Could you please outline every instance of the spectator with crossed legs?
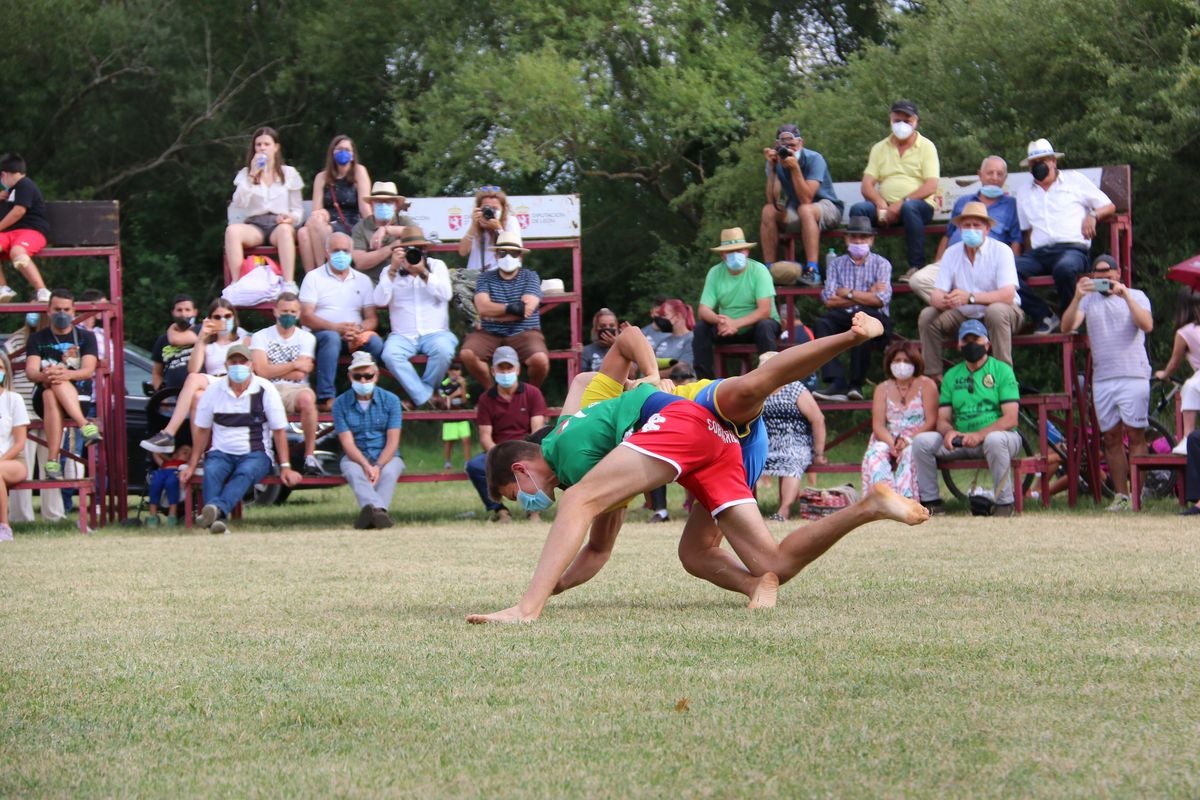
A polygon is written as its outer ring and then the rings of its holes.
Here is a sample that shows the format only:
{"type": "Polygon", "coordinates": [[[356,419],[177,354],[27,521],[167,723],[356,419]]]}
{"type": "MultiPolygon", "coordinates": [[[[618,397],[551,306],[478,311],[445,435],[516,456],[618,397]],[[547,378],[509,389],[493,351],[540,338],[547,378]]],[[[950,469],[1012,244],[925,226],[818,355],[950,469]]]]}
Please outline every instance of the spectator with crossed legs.
{"type": "MultiPolygon", "coordinates": [[[[558,487],[566,490],[531,583],[517,605],[491,614],[467,616],[470,623],[536,621],[550,595],[583,582],[595,574],[607,559],[616,530],[608,526],[607,541],[598,541],[594,525],[590,545],[581,551],[589,525],[603,512],[649,489],[675,479],[697,494],[698,504],[710,510],[711,517],[694,512],[683,532],[679,555],[688,572],[750,598],[750,608],[773,607],[777,589],[853,529],[872,520],[892,519],[916,525],[928,518],[928,511],[882,487],[847,509],[799,529],[777,544],[767,531],[747,482],[738,439],[702,406],[643,385],[622,396],[598,403],[572,416],[564,416],[540,444],[524,441],[499,444],[488,457],[488,484],[493,496],[517,500],[528,509],[545,509],[554,502],[551,493],[558,487]],[[718,547],[723,536],[728,536],[736,556],[718,547]]],[[[739,379],[722,381],[714,392],[714,403],[730,421],[758,410],[773,389],[810,372],[832,356],[883,332],[881,324],[863,313],[848,332],[794,348],[739,379]]],[[[647,345],[636,361],[651,382],[659,378],[647,345]]]]}

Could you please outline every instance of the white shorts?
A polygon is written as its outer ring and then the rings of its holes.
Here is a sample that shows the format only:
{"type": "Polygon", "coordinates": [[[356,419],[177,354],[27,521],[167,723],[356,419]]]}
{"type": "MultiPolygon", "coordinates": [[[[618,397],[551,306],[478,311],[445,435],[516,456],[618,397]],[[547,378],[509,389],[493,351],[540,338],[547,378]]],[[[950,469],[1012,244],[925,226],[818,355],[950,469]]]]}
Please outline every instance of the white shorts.
{"type": "Polygon", "coordinates": [[[1182,385],[1181,392],[1181,409],[1184,411],[1200,411],[1200,372],[1196,372],[1182,385]]]}
{"type": "Polygon", "coordinates": [[[1142,429],[1148,427],[1148,414],[1150,383],[1148,379],[1134,378],[1116,378],[1093,382],[1092,392],[1094,404],[1099,426],[1102,432],[1112,429],[1120,422],[1131,428],[1142,429]]]}

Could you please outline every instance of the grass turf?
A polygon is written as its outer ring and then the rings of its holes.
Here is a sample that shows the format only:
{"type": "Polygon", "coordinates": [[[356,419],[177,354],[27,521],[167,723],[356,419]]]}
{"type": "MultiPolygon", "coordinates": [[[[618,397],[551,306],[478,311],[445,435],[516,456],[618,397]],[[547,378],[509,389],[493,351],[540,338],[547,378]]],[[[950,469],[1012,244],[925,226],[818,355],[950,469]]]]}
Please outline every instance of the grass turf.
{"type": "Polygon", "coordinates": [[[610,565],[592,583],[552,600],[539,624],[512,628],[467,626],[462,617],[513,603],[530,575],[547,526],[430,521],[455,490],[438,486],[401,528],[353,532],[346,490],[293,499],[285,508],[256,511],[229,536],[107,530],[95,536],[20,534],[0,550],[4,606],[0,631],[0,795],[143,796],[697,797],[772,796],[1001,797],[1195,796],[1200,790],[1198,535],[1193,522],[1166,515],[1030,514],[1016,521],[942,517],[916,529],[881,523],[852,535],[781,591],[779,609],[751,614],[737,598],[683,574],[674,554],[680,524],[627,526],[610,565]]]}

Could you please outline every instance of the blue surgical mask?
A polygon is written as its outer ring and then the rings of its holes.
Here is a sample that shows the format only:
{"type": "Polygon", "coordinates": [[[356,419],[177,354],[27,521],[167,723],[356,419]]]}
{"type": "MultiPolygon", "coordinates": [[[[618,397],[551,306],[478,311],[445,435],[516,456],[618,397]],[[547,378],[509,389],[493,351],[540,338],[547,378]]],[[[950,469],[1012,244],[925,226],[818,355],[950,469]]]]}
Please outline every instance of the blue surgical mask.
{"type": "Polygon", "coordinates": [[[517,373],[515,372],[497,373],[495,375],[495,380],[498,385],[504,388],[510,388],[516,385],[518,378],[517,373]]]}
{"type": "Polygon", "coordinates": [[[242,383],[248,381],[251,375],[251,369],[249,364],[233,364],[227,366],[227,372],[230,380],[237,383],[242,383]]]}
{"type": "Polygon", "coordinates": [[[344,272],[351,267],[352,259],[351,253],[339,250],[334,252],[330,255],[329,262],[332,268],[338,272],[344,272]]]}
{"type": "Polygon", "coordinates": [[[340,149],[334,151],[333,159],[336,164],[340,166],[344,166],[350,163],[353,159],[353,153],[348,150],[340,149]]]}
{"type": "Polygon", "coordinates": [[[0,383],[1,385],[4,381],[6,376],[6,372],[4,370],[0,370],[0,383]]]}
{"type": "Polygon", "coordinates": [[[235,323],[233,318],[229,318],[224,321],[225,323],[225,333],[230,334],[234,332],[235,328],[235,323]]]}
{"type": "Polygon", "coordinates": [[[968,247],[973,248],[979,248],[983,243],[985,236],[984,232],[979,230],[962,230],[962,242],[968,247]]]}
{"type": "Polygon", "coordinates": [[[373,208],[374,216],[377,222],[384,223],[390,222],[394,218],[395,209],[394,205],[387,203],[374,203],[373,208]]]}
{"type": "Polygon", "coordinates": [[[280,314],[277,319],[280,326],[285,329],[289,329],[295,326],[298,322],[298,316],[294,314],[280,314]]]}
{"type": "Polygon", "coordinates": [[[36,312],[30,312],[25,315],[25,320],[28,327],[32,328],[36,328],[40,321],[40,313],[36,312]]]}
{"type": "Polygon", "coordinates": [[[733,272],[740,272],[745,268],[747,261],[747,254],[735,252],[725,254],[724,260],[728,269],[733,272]]]}
{"type": "Polygon", "coordinates": [[[352,381],[352,387],[354,391],[358,396],[363,397],[369,396],[375,389],[377,382],[373,381],[370,382],[352,381]]]}
{"type": "Polygon", "coordinates": [[[63,311],[51,313],[51,321],[52,325],[55,329],[62,330],[70,328],[74,319],[71,313],[63,311]]]}
{"type": "Polygon", "coordinates": [[[1004,195],[1004,190],[1002,186],[989,185],[985,185],[981,187],[979,194],[989,199],[996,199],[1004,195]]]}
{"type": "Polygon", "coordinates": [[[533,494],[523,491],[520,486],[519,473],[514,471],[514,481],[518,484],[517,501],[527,513],[536,513],[547,509],[553,504],[553,500],[538,486],[531,476],[529,476],[536,490],[533,494]]]}

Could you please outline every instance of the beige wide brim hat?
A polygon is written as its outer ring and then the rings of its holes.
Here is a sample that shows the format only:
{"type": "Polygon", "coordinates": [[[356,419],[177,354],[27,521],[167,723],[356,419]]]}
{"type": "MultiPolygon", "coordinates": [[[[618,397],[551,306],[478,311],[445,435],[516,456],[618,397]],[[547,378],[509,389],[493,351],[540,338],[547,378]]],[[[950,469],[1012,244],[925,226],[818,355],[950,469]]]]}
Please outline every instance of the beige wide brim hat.
{"type": "Polygon", "coordinates": [[[375,181],[372,186],[371,193],[367,198],[373,200],[396,201],[403,207],[407,207],[407,198],[399,193],[396,184],[393,182],[375,181]]]}
{"type": "Polygon", "coordinates": [[[720,244],[716,247],[710,248],[711,251],[721,253],[745,249],[756,246],[758,242],[747,242],[743,230],[740,226],[735,228],[723,229],[720,235],[720,244]]]}
{"type": "Polygon", "coordinates": [[[528,248],[524,248],[520,234],[506,231],[500,233],[494,246],[488,248],[493,251],[502,249],[509,250],[515,249],[523,253],[531,252],[528,248]]]}
{"type": "Polygon", "coordinates": [[[951,223],[956,226],[960,226],[963,220],[972,218],[981,220],[990,226],[994,224],[994,220],[991,219],[987,212],[987,208],[984,203],[977,201],[972,201],[965,205],[962,212],[951,220],[951,223]]]}

